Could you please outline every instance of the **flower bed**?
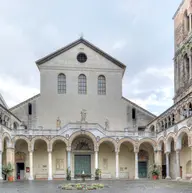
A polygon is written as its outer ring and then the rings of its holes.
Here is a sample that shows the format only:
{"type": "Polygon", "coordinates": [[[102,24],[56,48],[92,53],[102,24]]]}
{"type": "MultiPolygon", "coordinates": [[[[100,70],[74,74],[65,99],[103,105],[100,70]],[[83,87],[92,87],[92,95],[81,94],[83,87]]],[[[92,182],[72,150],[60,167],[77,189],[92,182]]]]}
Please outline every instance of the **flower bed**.
{"type": "Polygon", "coordinates": [[[104,185],[102,184],[91,184],[79,183],[77,184],[73,183],[69,183],[71,184],[67,184],[61,185],[58,187],[64,190],[92,190],[103,189],[104,187],[104,185]]]}

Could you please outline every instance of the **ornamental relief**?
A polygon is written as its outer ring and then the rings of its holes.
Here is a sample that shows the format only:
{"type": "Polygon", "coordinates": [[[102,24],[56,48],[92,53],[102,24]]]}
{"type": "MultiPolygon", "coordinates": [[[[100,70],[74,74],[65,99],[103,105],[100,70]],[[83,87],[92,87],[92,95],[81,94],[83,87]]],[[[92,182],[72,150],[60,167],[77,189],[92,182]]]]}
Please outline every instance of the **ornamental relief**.
{"type": "Polygon", "coordinates": [[[72,150],[85,150],[94,151],[94,146],[92,141],[86,138],[82,138],[84,137],[80,138],[79,138],[75,140],[72,144],[72,150]]]}

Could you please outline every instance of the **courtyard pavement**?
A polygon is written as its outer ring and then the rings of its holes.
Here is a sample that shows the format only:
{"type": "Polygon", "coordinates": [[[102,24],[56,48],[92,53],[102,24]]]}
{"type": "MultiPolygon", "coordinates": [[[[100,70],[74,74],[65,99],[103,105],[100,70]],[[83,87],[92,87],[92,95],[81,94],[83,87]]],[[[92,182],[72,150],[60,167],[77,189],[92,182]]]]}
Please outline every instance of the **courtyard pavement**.
{"type": "MultiPolygon", "coordinates": [[[[106,185],[107,187],[101,190],[84,191],[78,190],[73,191],[69,190],[62,190],[57,187],[61,184],[68,183],[67,181],[38,181],[28,182],[30,181],[19,182],[7,183],[9,182],[1,183],[0,184],[0,193],[58,193],[67,192],[71,193],[90,192],[95,193],[93,192],[112,193],[192,193],[192,183],[184,182],[177,182],[162,180],[154,181],[146,180],[128,181],[122,180],[118,180],[120,181],[99,181],[99,183],[102,183],[106,185]]],[[[86,183],[98,183],[94,181],[90,181],[86,183]]]]}

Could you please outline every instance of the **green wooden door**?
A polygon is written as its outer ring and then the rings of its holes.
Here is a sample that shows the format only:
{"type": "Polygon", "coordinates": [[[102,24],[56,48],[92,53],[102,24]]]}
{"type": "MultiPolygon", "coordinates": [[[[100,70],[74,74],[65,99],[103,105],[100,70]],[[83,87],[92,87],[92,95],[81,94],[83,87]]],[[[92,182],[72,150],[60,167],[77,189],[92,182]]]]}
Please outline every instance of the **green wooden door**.
{"type": "Polygon", "coordinates": [[[139,178],[147,178],[147,162],[138,162],[139,176],[139,178]]]}
{"type": "Polygon", "coordinates": [[[77,177],[81,175],[84,170],[84,172],[86,175],[91,175],[91,156],[89,155],[75,155],[75,176],[77,177]]]}

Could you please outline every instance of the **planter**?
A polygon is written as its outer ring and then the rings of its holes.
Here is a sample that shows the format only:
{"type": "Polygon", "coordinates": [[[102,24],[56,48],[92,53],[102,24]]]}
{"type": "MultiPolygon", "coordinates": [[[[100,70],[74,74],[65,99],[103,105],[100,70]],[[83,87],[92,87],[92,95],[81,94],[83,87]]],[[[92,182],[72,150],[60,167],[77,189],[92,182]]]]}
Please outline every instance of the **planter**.
{"type": "Polygon", "coordinates": [[[158,176],[156,175],[151,176],[153,177],[153,180],[157,180],[158,178],[158,176]]]}
{"type": "Polygon", "coordinates": [[[14,180],[13,176],[9,176],[8,179],[9,182],[13,182],[14,180]]]}

